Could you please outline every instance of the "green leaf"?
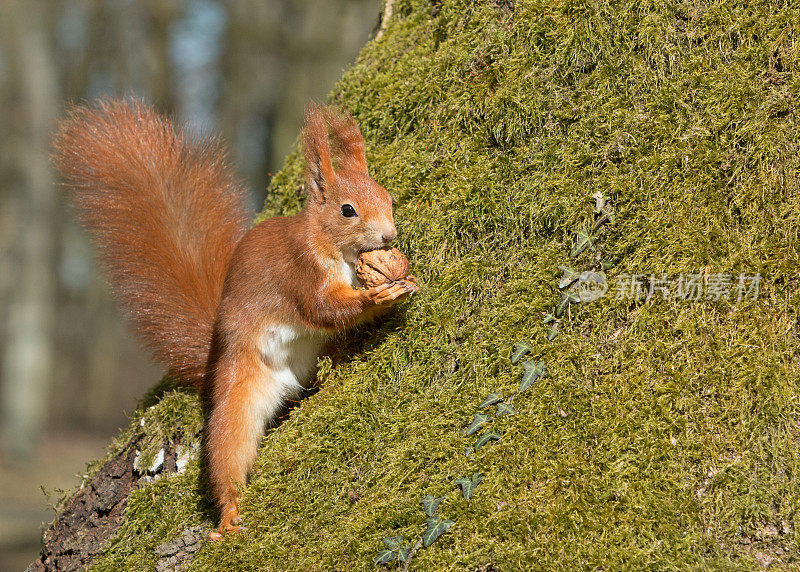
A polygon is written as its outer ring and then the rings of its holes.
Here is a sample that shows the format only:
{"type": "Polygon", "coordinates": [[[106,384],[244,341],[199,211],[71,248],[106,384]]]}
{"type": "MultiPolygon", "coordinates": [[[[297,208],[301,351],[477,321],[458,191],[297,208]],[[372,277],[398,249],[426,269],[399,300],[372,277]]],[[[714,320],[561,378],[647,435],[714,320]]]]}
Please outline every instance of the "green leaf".
{"type": "Polygon", "coordinates": [[[382,549],[378,554],[374,560],[374,564],[377,565],[385,564],[390,562],[397,556],[397,552],[386,549],[382,549]]]}
{"type": "Polygon", "coordinates": [[[404,538],[401,536],[395,536],[393,537],[384,538],[383,541],[387,548],[391,550],[398,550],[404,542],[404,538]]]}
{"type": "Polygon", "coordinates": [[[570,268],[563,266],[559,266],[559,269],[564,273],[559,281],[558,288],[563,290],[563,289],[567,288],[573,284],[579,279],[580,273],[570,268]]]}
{"type": "Polygon", "coordinates": [[[512,364],[516,364],[526,355],[533,351],[533,347],[527,342],[521,341],[516,344],[513,348],[511,359],[512,364]]]}
{"type": "Polygon", "coordinates": [[[615,266],[615,262],[612,260],[603,260],[601,263],[601,268],[603,271],[607,271],[615,266]]]}
{"type": "Polygon", "coordinates": [[[479,404],[478,408],[481,409],[494,405],[504,399],[503,395],[499,393],[491,393],[479,404]]]}
{"type": "Polygon", "coordinates": [[[398,551],[398,560],[401,562],[407,562],[410,555],[411,549],[410,547],[406,547],[401,549],[398,551]]]}
{"type": "Polygon", "coordinates": [[[565,312],[570,303],[580,303],[580,298],[577,293],[570,291],[563,293],[559,302],[555,309],[555,316],[560,318],[565,312]]]}
{"type": "Polygon", "coordinates": [[[474,446],[476,452],[483,446],[489,442],[498,440],[502,437],[497,431],[493,430],[489,430],[481,435],[476,442],[474,446]]]}
{"type": "Polygon", "coordinates": [[[474,448],[472,446],[468,446],[467,448],[466,446],[465,455],[466,457],[470,457],[474,452],[474,448]]]}
{"type": "Polygon", "coordinates": [[[445,532],[453,526],[454,522],[448,519],[444,519],[440,517],[432,517],[427,519],[427,528],[423,536],[423,543],[425,547],[429,546],[441,536],[445,532]]]}
{"type": "Polygon", "coordinates": [[[565,313],[570,301],[569,294],[564,292],[561,297],[559,302],[556,307],[554,313],[556,317],[560,318],[565,313]]]}
{"type": "Polygon", "coordinates": [[[432,495],[426,495],[421,501],[426,516],[433,516],[439,505],[446,497],[435,497],[432,495]]]}
{"type": "Polygon", "coordinates": [[[466,430],[466,434],[469,435],[473,434],[478,431],[481,427],[489,421],[489,417],[482,413],[475,413],[472,421],[466,430]]]}
{"type": "Polygon", "coordinates": [[[504,403],[499,403],[497,406],[497,413],[496,413],[498,417],[505,415],[513,414],[516,412],[511,405],[504,403]]]}
{"type": "Polygon", "coordinates": [[[547,339],[548,341],[552,341],[558,334],[559,333],[559,329],[558,322],[557,322],[552,325],[547,334],[547,339]]]}
{"type": "Polygon", "coordinates": [[[462,495],[465,500],[469,500],[472,496],[475,490],[485,476],[479,473],[474,473],[471,478],[469,477],[461,477],[455,480],[455,484],[461,487],[462,491],[462,495]]]}
{"type": "Polygon", "coordinates": [[[549,313],[544,317],[543,321],[543,325],[544,323],[546,325],[557,321],[557,319],[553,314],[549,313]]]}
{"type": "Polygon", "coordinates": [[[598,211],[600,216],[596,219],[592,227],[591,232],[595,232],[604,224],[609,223],[613,224],[614,220],[614,213],[611,211],[604,208],[598,211]]]}
{"type": "Polygon", "coordinates": [[[570,257],[577,257],[587,249],[594,245],[595,238],[590,235],[585,229],[581,229],[578,233],[576,245],[573,248],[570,253],[570,257]]]}
{"type": "Polygon", "coordinates": [[[528,361],[523,364],[524,371],[519,388],[519,392],[525,391],[527,389],[532,386],[534,382],[545,374],[545,362],[542,360],[537,362],[533,361],[528,361]]]}

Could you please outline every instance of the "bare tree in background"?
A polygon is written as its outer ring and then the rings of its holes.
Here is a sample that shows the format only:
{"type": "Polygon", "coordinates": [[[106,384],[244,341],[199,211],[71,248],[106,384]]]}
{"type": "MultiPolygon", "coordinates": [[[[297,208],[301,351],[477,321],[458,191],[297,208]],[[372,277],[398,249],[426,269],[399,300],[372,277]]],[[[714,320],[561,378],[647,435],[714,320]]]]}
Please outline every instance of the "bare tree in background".
{"type": "Polygon", "coordinates": [[[224,43],[225,49],[222,65],[224,77],[219,105],[219,126],[242,167],[241,173],[253,190],[256,204],[259,208],[263,200],[268,171],[277,170],[296,140],[305,105],[310,98],[323,98],[367,39],[377,19],[380,3],[373,0],[310,1],[306,0],[231,0],[228,4],[228,24],[224,43]]]}
{"type": "Polygon", "coordinates": [[[51,330],[55,315],[55,291],[53,275],[53,257],[55,246],[53,224],[56,202],[54,180],[49,161],[49,143],[59,104],[58,80],[52,57],[50,20],[47,16],[54,6],[43,0],[6,0],[0,3],[0,39],[6,59],[6,109],[12,109],[16,120],[12,126],[14,142],[11,147],[19,188],[25,191],[17,223],[16,250],[19,263],[10,290],[5,345],[2,363],[2,432],[6,448],[18,457],[27,457],[43,427],[47,409],[53,362],[51,330]]]}
{"type": "Polygon", "coordinates": [[[267,169],[271,167],[272,153],[268,143],[272,138],[275,109],[285,82],[285,72],[288,64],[285,44],[291,9],[291,0],[275,0],[267,4],[254,0],[230,0],[222,63],[224,81],[221,87],[218,108],[220,130],[240,165],[240,173],[255,191],[255,207],[262,202],[267,169]]]}

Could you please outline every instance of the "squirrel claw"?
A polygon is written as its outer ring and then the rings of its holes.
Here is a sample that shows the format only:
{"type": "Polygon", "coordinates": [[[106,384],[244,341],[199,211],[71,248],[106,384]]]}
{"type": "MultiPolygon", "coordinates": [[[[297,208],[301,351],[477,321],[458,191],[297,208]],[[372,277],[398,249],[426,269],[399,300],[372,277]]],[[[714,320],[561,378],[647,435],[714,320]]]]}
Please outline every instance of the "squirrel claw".
{"type": "Polygon", "coordinates": [[[368,294],[369,298],[377,305],[392,304],[399,301],[403,297],[409,293],[405,285],[404,281],[384,283],[383,284],[370,290],[368,294]]]}
{"type": "Polygon", "coordinates": [[[409,275],[404,281],[406,287],[411,294],[417,293],[420,289],[416,281],[415,277],[409,275]]]}
{"type": "Polygon", "coordinates": [[[209,539],[213,541],[221,540],[224,535],[241,531],[244,528],[240,525],[235,525],[231,523],[222,523],[217,530],[215,530],[209,533],[209,539]]]}
{"type": "Polygon", "coordinates": [[[242,519],[238,512],[238,507],[235,505],[230,505],[223,510],[223,514],[219,526],[216,530],[209,533],[209,539],[213,541],[220,540],[225,534],[237,532],[243,529],[241,525],[242,519]]]}

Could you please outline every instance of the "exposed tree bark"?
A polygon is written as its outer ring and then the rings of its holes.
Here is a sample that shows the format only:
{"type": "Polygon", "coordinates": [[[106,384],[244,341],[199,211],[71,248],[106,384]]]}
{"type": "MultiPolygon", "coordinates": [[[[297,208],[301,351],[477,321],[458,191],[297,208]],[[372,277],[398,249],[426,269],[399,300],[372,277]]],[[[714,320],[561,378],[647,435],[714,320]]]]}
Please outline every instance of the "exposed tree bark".
{"type": "Polygon", "coordinates": [[[28,571],[39,570],[79,570],[87,567],[102,548],[103,543],[115,532],[122,520],[128,496],[138,480],[133,468],[138,440],[134,438],[123,451],[110,460],[70,498],[64,504],[64,511],[44,532],[42,540],[43,547],[40,557],[28,567],[28,571]]]}
{"type": "Polygon", "coordinates": [[[384,6],[383,11],[380,18],[380,22],[378,31],[376,34],[376,40],[382,37],[385,31],[389,21],[392,17],[394,4],[394,0],[386,0],[384,6]]]}
{"type": "Polygon", "coordinates": [[[110,459],[90,478],[83,483],[80,489],[64,500],[62,510],[54,521],[45,530],[42,537],[42,550],[39,558],[28,567],[28,571],[64,571],[83,570],[102,552],[104,543],[115,533],[123,520],[128,497],[136,487],[179,470],[176,454],[178,442],[169,447],[164,443],[164,461],[152,472],[136,466],[138,449],[141,445],[141,434],[131,438],[122,451],[110,459]]]}

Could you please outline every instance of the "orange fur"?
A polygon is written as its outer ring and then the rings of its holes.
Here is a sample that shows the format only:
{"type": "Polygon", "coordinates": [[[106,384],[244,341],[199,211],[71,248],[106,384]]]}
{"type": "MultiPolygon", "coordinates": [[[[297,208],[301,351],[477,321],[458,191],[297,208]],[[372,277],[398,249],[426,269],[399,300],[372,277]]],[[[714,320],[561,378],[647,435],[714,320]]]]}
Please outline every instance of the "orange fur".
{"type": "Polygon", "coordinates": [[[213,494],[221,509],[221,524],[215,537],[238,528],[238,484],[246,482],[265,424],[272,422],[278,409],[313,379],[316,363],[331,335],[376,316],[418,289],[413,278],[367,290],[358,290],[353,267],[359,253],[389,244],[396,236],[389,193],[367,175],[363,138],[350,116],[314,105],[308,107],[303,135],[306,162],[308,198],[302,211],[295,216],[272,218],[243,233],[245,223],[240,211],[241,195],[216,145],[192,143],[143,105],[105,101],[94,110],[75,109],[62,127],[56,144],[58,164],[73,187],[75,200],[99,244],[123,303],[131,312],[137,329],[146,342],[173,371],[195,382],[204,378],[204,392],[210,403],[205,439],[213,494]],[[344,204],[352,206],[358,216],[344,217],[344,204]]]}
{"type": "Polygon", "coordinates": [[[112,280],[118,300],[134,322],[135,329],[155,357],[184,382],[199,385],[205,372],[211,334],[229,261],[235,247],[248,227],[243,193],[226,161],[226,157],[216,142],[194,141],[143,105],[103,99],[94,108],[74,107],[59,128],[55,141],[55,161],[66,180],[82,221],[93,235],[112,280]]]}

